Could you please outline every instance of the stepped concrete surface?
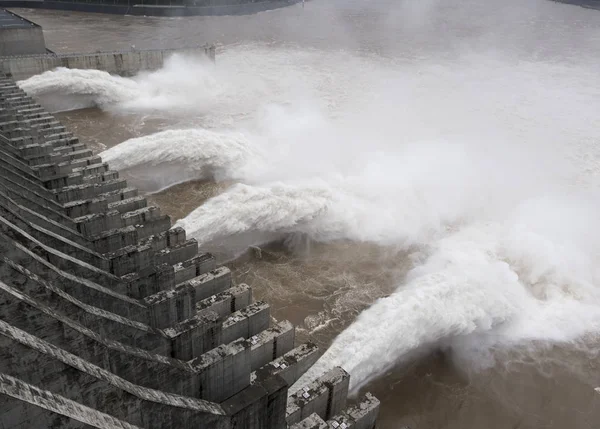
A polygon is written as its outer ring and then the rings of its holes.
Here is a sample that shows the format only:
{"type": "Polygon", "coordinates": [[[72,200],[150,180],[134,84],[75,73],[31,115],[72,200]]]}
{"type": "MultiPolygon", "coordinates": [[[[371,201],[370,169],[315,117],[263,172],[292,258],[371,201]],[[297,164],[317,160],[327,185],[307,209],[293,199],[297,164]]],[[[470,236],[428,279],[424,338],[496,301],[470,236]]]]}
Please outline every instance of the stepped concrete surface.
{"type": "Polygon", "coordinates": [[[212,254],[199,253],[198,244],[181,228],[173,228],[169,217],[161,213],[105,163],[4,74],[0,78],[0,426],[4,429],[29,428],[277,429],[292,428],[374,429],[380,403],[369,393],[352,405],[347,403],[349,374],[337,367],[291,396],[287,390],[321,355],[313,343],[296,344],[294,327],[289,321],[273,321],[268,303],[253,300],[251,287],[233,282],[229,268],[217,265],[212,254]]]}

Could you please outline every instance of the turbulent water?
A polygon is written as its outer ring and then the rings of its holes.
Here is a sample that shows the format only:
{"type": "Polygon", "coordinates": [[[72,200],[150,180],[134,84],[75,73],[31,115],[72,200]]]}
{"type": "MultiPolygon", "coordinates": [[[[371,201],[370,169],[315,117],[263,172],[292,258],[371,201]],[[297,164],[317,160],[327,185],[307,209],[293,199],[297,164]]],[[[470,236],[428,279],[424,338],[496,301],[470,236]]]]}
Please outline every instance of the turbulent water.
{"type": "MultiPolygon", "coordinates": [[[[321,359],[291,390],[338,364],[350,372],[353,392],[371,389],[383,400],[381,427],[394,428],[406,423],[425,428],[524,428],[597,427],[600,421],[594,387],[600,383],[597,361],[600,329],[600,147],[598,143],[600,91],[595,84],[600,68],[600,12],[540,0],[499,2],[483,1],[315,2],[254,16],[171,20],[105,19],[97,28],[139,25],[139,31],[171,36],[180,31],[213,38],[223,27],[231,30],[213,65],[191,58],[174,56],[163,69],[128,79],[96,71],[58,69],[21,82],[23,89],[55,109],[94,106],[103,110],[88,123],[118,119],[129,126],[124,142],[102,151],[103,158],[145,192],[160,192],[153,196],[204,248],[236,255],[250,245],[278,242],[265,248],[263,259],[234,262],[235,274],[272,303],[276,315],[304,325],[300,336],[316,338],[323,346],[331,344],[321,359]]],[[[47,12],[38,21],[58,31],[60,19],[47,12]]],[[[87,118],[86,114],[66,113],[62,119],[78,124],[87,118]]],[[[59,33],[55,43],[66,43],[59,33]]]]}

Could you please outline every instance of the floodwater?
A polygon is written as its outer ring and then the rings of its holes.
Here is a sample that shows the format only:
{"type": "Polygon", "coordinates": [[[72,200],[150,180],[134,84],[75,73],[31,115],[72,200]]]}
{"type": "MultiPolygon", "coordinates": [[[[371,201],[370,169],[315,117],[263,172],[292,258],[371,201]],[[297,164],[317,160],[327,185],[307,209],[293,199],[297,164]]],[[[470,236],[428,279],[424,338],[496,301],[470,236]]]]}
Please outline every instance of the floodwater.
{"type": "Polygon", "coordinates": [[[315,340],[324,349],[334,344],[315,367],[314,373],[338,364],[349,370],[356,390],[373,392],[382,402],[380,428],[508,429],[599,428],[600,398],[593,389],[600,384],[598,353],[600,325],[599,130],[600,12],[543,0],[401,0],[397,1],[313,0],[303,5],[242,17],[147,18],[29,10],[16,11],[43,26],[48,47],[58,52],[189,46],[208,42],[217,44],[217,65],[176,57],[160,71],[129,80],[96,73],[63,70],[26,81],[22,87],[44,101],[75,98],[89,107],[57,114],[58,118],[142,190],[192,236],[233,268],[237,281],[251,284],[256,298],[270,302],[274,317],[298,324],[298,338],[315,340]]]}

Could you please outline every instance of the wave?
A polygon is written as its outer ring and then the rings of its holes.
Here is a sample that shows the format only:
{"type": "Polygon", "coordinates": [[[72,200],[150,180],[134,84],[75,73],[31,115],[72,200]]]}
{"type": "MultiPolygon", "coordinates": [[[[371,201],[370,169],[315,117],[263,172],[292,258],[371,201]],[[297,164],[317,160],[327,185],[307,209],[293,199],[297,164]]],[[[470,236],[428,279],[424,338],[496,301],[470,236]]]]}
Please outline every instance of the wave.
{"type": "MultiPolygon", "coordinates": [[[[332,198],[333,193],[324,186],[320,189],[308,188],[297,188],[284,184],[275,184],[267,188],[256,187],[238,183],[222,194],[211,199],[197,209],[187,217],[177,222],[176,226],[184,227],[190,236],[205,242],[218,238],[249,232],[274,233],[297,232],[310,225],[311,221],[327,211],[328,205],[332,198]]],[[[332,235],[332,231],[327,231],[328,235],[332,235]]]]}
{"type": "Polygon", "coordinates": [[[373,242],[385,245],[409,245],[429,242],[449,230],[476,219],[505,217],[515,205],[543,189],[551,189],[558,175],[548,166],[544,172],[532,168],[518,147],[515,151],[478,142],[479,147],[443,141],[427,141],[398,145],[394,152],[353,152],[349,150],[334,157],[324,157],[313,162],[313,145],[298,144],[288,150],[269,154],[266,147],[260,149],[264,160],[260,165],[264,168],[244,168],[238,178],[243,182],[205,203],[179,222],[191,236],[202,242],[245,232],[289,233],[300,232],[317,241],[344,239],[373,242]],[[344,171],[335,164],[336,158],[350,159],[348,171],[344,171]],[[516,173],[508,178],[505,173],[506,168],[512,168],[516,173]],[[287,179],[272,182],[273,176],[287,179]],[[315,173],[315,164],[320,173],[315,173]]]}
{"type": "Polygon", "coordinates": [[[112,75],[106,72],[97,70],[83,70],[60,67],[32,77],[17,84],[29,95],[34,97],[54,111],[63,110],[63,106],[70,105],[70,109],[96,106],[107,107],[128,100],[137,99],[142,96],[142,90],[136,82],[130,79],[112,75]],[[79,100],[72,105],[75,96],[79,100]]]}
{"type": "Polygon", "coordinates": [[[185,130],[168,130],[147,136],[130,139],[101,153],[102,159],[113,167],[124,172],[135,181],[137,186],[148,191],[155,191],[184,181],[206,179],[219,180],[233,180],[243,174],[246,169],[258,164],[262,160],[243,134],[232,132],[222,132],[200,129],[189,129],[185,130]]]}
{"type": "MultiPolygon", "coordinates": [[[[209,124],[237,132],[198,129],[172,130],[128,141],[103,153],[104,159],[155,189],[184,180],[206,178],[239,181],[176,223],[203,245],[231,237],[243,244],[299,233],[320,241],[344,239],[418,249],[410,276],[396,280],[399,288],[387,298],[380,299],[335,339],[331,347],[294,388],[336,364],[349,371],[354,390],[423,347],[441,347],[485,365],[489,349],[531,341],[571,342],[600,329],[599,263],[598,195],[574,193],[573,188],[597,186],[598,156],[594,136],[598,99],[588,84],[591,74],[577,63],[566,67],[541,62],[513,61],[474,54],[453,62],[441,59],[394,63],[336,53],[242,46],[219,58],[219,76],[205,66],[191,67],[183,59],[176,67],[131,79],[100,76],[102,85],[91,84],[70,71],[59,70],[65,80],[60,91],[89,94],[108,109],[172,109],[179,114],[217,118],[209,124]]],[[[33,93],[54,92],[57,87],[49,75],[21,83],[33,93]]]]}
{"type": "Polygon", "coordinates": [[[358,317],[355,322],[339,335],[321,358],[289,391],[294,391],[334,366],[341,366],[351,373],[351,390],[356,391],[371,379],[409,358],[415,350],[432,346],[450,349],[472,369],[474,365],[486,367],[495,363],[489,353],[494,347],[512,347],[538,341],[546,343],[568,343],[576,341],[587,334],[597,334],[600,329],[600,271],[596,268],[600,247],[595,232],[591,238],[581,232],[591,225],[565,225],[563,214],[577,215],[590,222],[598,207],[572,197],[530,201],[519,208],[509,222],[476,223],[448,235],[429,248],[424,263],[410,271],[405,285],[401,285],[395,293],[378,301],[358,317]]]}
{"type": "Polygon", "coordinates": [[[109,111],[128,112],[170,111],[179,114],[192,112],[196,113],[206,111],[219,95],[221,89],[206,60],[178,54],[174,54],[166,60],[163,68],[153,72],[143,72],[132,78],[128,78],[110,74],[104,71],[89,69],[71,69],[59,67],[17,83],[26,92],[54,111],[61,110],[70,102],[77,98],[76,108],[96,106],[109,111]],[[187,73],[180,72],[187,69],[187,73]]]}
{"type": "Polygon", "coordinates": [[[439,141],[405,145],[394,155],[367,154],[355,175],[322,174],[320,178],[289,180],[285,182],[236,185],[208,201],[178,223],[203,244],[220,238],[250,234],[302,234],[319,241],[346,239],[374,242],[383,245],[417,246],[422,253],[415,261],[416,267],[391,296],[378,301],[338,336],[322,358],[293,388],[298,388],[331,367],[339,365],[350,372],[354,391],[423,347],[449,347],[456,356],[464,356],[471,366],[495,347],[513,346],[533,341],[570,342],[600,329],[600,271],[595,268],[600,252],[600,236],[597,232],[598,196],[589,191],[585,194],[575,193],[564,176],[574,173],[568,168],[561,168],[560,174],[539,156],[534,163],[522,150],[512,154],[509,148],[484,145],[478,149],[439,141]]]}

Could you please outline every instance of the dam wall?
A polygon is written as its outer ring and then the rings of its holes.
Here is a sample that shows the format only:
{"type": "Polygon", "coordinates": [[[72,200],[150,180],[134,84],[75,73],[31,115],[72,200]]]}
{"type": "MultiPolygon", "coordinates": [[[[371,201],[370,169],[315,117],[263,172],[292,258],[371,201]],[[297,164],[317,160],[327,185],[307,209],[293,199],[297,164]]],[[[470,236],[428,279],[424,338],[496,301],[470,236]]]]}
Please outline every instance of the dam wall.
{"type": "Polygon", "coordinates": [[[59,10],[67,10],[83,12],[143,16],[162,16],[166,17],[193,16],[247,15],[292,5],[302,0],[266,0],[260,1],[238,0],[89,0],[64,0],[60,1],[50,0],[3,0],[3,7],[32,8],[59,10]]]}
{"type": "Polygon", "coordinates": [[[142,71],[150,71],[160,69],[168,58],[172,55],[177,54],[207,58],[214,61],[215,57],[215,46],[203,46],[175,49],[136,50],[112,52],[102,52],[75,54],[62,54],[48,53],[41,55],[28,55],[0,57],[0,72],[16,80],[22,80],[41,73],[60,67],[79,69],[94,69],[124,76],[130,76],[142,71]]]}
{"type": "Polygon", "coordinates": [[[585,8],[591,9],[600,10],[600,0],[551,0],[559,3],[563,3],[578,6],[585,8]]]}
{"type": "Polygon", "coordinates": [[[316,361],[322,352],[311,342],[297,344],[294,327],[289,321],[272,319],[268,303],[254,300],[251,286],[236,283],[229,268],[217,264],[212,254],[200,252],[196,240],[187,238],[185,229],[172,227],[170,218],[148,203],[145,198],[16,85],[13,79],[0,74],[0,425],[3,429],[36,428],[244,429],[329,428],[374,429],[380,402],[367,392],[354,405],[347,402],[350,375],[338,366],[295,393],[287,391],[316,361]]]}
{"type": "Polygon", "coordinates": [[[0,9],[0,56],[40,54],[46,53],[45,41],[42,28],[38,25],[20,16],[5,10],[0,9]]]}

